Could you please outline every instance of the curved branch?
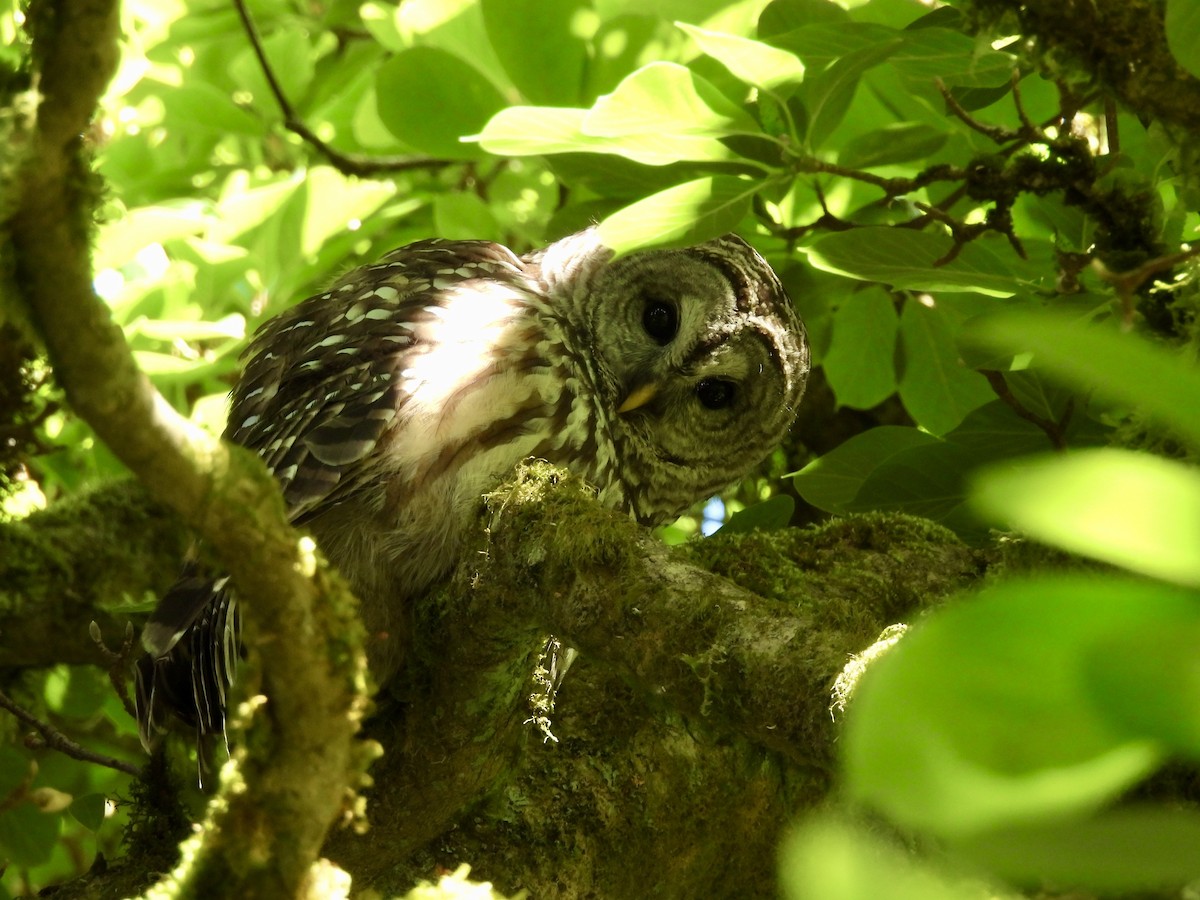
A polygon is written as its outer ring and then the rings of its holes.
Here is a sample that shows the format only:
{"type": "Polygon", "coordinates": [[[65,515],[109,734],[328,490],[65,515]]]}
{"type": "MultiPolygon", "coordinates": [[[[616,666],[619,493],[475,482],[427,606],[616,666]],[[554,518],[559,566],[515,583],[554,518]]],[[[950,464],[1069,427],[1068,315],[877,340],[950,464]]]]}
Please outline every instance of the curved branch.
{"type": "MultiPolygon", "coordinates": [[[[530,463],[489,499],[490,521],[478,541],[483,551],[466,558],[451,583],[420,604],[413,655],[427,662],[400,710],[368,726],[389,750],[373,771],[376,787],[370,792],[371,830],[365,841],[342,831],[327,849],[363,885],[408,859],[419,872],[420,848],[464,841],[463,860],[496,860],[497,842],[513,841],[495,871],[511,880],[501,888],[529,887],[543,893],[514,873],[572,866],[577,853],[555,837],[566,832],[599,848],[582,856],[593,866],[612,858],[609,878],[629,867],[628,846],[666,855],[684,844],[696,858],[769,860],[776,831],[765,827],[752,846],[733,848],[728,832],[697,825],[697,808],[715,816],[745,808],[731,797],[727,806],[713,797],[766,790],[764,820],[780,823],[817,799],[828,785],[835,731],[830,714],[830,688],[849,657],[871,644],[880,631],[977,578],[982,565],[974,553],[937,525],[897,515],[856,518],[821,528],[729,536],[671,549],[623,515],[602,508],[579,480],[543,463],[530,463]],[[530,714],[531,672],[548,631],[583,653],[566,678],[552,726],[562,744],[546,746],[530,714]],[[479,836],[487,850],[473,853],[463,832],[481,819],[464,815],[486,797],[514,797],[513,807],[497,814],[508,825],[579,815],[583,820],[524,842],[514,834],[479,836]],[[614,775],[597,782],[595,771],[636,771],[645,761],[660,779],[678,778],[668,803],[652,812],[614,775]],[[796,796],[778,786],[792,777],[805,788],[796,796]],[[538,794],[547,802],[524,809],[520,797],[538,794]],[[604,829],[588,823],[599,809],[608,811],[604,829]],[[569,806],[550,799],[570,791],[577,796],[569,806]]],[[[634,896],[651,893],[614,880],[598,896],[634,896]]],[[[404,889],[403,880],[373,885],[387,891],[404,889]]]]}
{"type": "Polygon", "coordinates": [[[243,760],[239,790],[227,789],[210,813],[218,827],[198,840],[173,880],[183,884],[219,883],[240,897],[297,896],[304,888],[323,838],[367,763],[354,737],[365,706],[365,669],[354,605],[341,581],[314,556],[311,541],[300,539],[287,523],[278,489],[258,459],[206,436],[172,409],[137,368],[122,333],[91,288],[89,228],[93,204],[82,139],[99,98],[119,59],[117,0],[44,0],[29,7],[35,77],[40,96],[35,119],[20,136],[27,148],[9,205],[15,279],[70,404],[144,484],[209,542],[240,587],[251,653],[268,644],[288,651],[272,653],[261,677],[267,699],[254,746],[260,749],[243,760]],[[337,635],[341,643],[330,648],[326,635],[337,635]]]}
{"type": "Polygon", "coordinates": [[[0,522],[0,657],[6,666],[46,666],[61,663],[108,664],[89,636],[88,622],[95,621],[104,635],[122,634],[131,611],[131,602],[162,591],[178,576],[179,564],[192,538],[179,516],[153,499],[134,481],[120,481],[63,499],[17,522],[0,522]]]}
{"type": "Polygon", "coordinates": [[[297,115],[281,86],[268,59],[257,29],[243,0],[232,0],[268,86],[283,116],[284,126],[320,152],[333,167],[345,175],[363,176],[380,173],[406,171],[417,169],[438,169],[453,165],[452,161],[423,157],[379,157],[345,153],[338,150],[322,139],[297,115]]]}

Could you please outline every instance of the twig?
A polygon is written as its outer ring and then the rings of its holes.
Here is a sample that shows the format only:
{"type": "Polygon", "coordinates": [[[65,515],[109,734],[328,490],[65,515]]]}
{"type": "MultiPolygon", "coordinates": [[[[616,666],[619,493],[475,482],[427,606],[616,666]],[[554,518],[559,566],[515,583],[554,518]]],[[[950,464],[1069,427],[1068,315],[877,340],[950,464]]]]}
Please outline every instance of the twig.
{"type": "Polygon", "coordinates": [[[889,198],[907,194],[938,181],[958,181],[966,178],[967,173],[964,169],[946,164],[940,164],[929,167],[912,178],[893,177],[889,178],[823,161],[811,156],[797,157],[793,165],[796,172],[803,173],[830,174],[874,185],[885,191],[889,198]]]}
{"type": "Polygon", "coordinates": [[[998,144],[1005,144],[1022,138],[1021,132],[1013,131],[1001,126],[990,125],[981,121],[970,114],[959,102],[941,78],[936,78],[935,83],[949,110],[953,115],[973,130],[983,135],[998,144]]]}
{"type": "Polygon", "coordinates": [[[296,134],[320,152],[334,168],[346,175],[363,176],[384,172],[394,172],[418,169],[439,169],[453,164],[453,161],[423,157],[373,156],[343,152],[334,148],[316,134],[296,113],[278,81],[264,50],[261,39],[243,0],[233,0],[233,4],[239,16],[263,74],[284,118],[284,127],[296,134]]]}
{"type": "Polygon", "coordinates": [[[1044,131],[1030,119],[1023,103],[1020,91],[1020,82],[1021,76],[1018,69],[1013,69],[1011,76],[1011,86],[1014,105],[1022,126],[1019,135],[1027,141],[1036,141],[1043,137],[1044,131]]]}
{"type": "Polygon", "coordinates": [[[1136,268],[1122,273],[1115,273],[1105,267],[1101,261],[1097,259],[1092,263],[1101,279],[1112,285],[1118,296],[1122,307],[1123,323],[1126,328],[1131,328],[1134,310],[1133,297],[1137,290],[1149,277],[1168,270],[1200,254],[1200,243],[1186,250],[1149,260],[1136,268]]]}
{"type": "Polygon", "coordinates": [[[1055,421],[1039,415],[1025,407],[1012,392],[1001,372],[993,370],[979,370],[986,379],[997,397],[1013,410],[1016,415],[1040,428],[1047,436],[1056,451],[1065,451],[1068,447],[1065,435],[1065,430],[1073,414],[1074,408],[1074,397],[1069,400],[1060,420],[1055,421]]]}
{"type": "Polygon", "coordinates": [[[140,777],[141,773],[139,768],[129,763],[85,749],[72,741],[48,723],[42,721],[18,705],[4,692],[0,690],[0,707],[9,711],[20,721],[36,729],[41,736],[41,743],[45,746],[58,751],[72,758],[100,765],[120,771],[135,777],[140,777]]]}
{"type": "Polygon", "coordinates": [[[130,719],[137,719],[137,713],[127,690],[127,673],[134,656],[135,640],[135,632],[131,622],[127,622],[123,641],[119,651],[113,651],[109,649],[103,639],[99,624],[93,619],[89,626],[89,635],[94,644],[109,663],[108,675],[111,683],[130,719]]]}

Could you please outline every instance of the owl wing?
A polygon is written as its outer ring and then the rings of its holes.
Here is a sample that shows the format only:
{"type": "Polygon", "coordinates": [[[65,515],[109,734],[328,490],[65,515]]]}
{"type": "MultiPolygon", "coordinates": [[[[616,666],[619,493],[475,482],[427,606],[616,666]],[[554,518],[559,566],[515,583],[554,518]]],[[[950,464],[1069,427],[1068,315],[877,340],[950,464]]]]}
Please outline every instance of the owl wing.
{"type": "Polygon", "coordinates": [[[407,360],[421,353],[422,326],[435,319],[445,290],[473,277],[515,281],[524,275],[523,263],[506,248],[490,242],[429,240],[392,251],[377,264],[354,271],[323,293],[310,298],[265,325],[248,348],[246,371],[234,392],[226,437],[259,453],[282,487],[290,519],[299,522],[334,503],[370,479],[375,451],[409,400],[402,376],[407,360]]]}
{"type": "MultiPolygon", "coordinates": [[[[324,293],[309,298],[263,325],[247,349],[245,371],[234,392],[225,437],[258,453],[281,485],[290,521],[301,522],[371,482],[380,446],[408,402],[403,374],[412,356],[422,352],[422,324],[435,318],[449,288],[479,277],[518,284],[526,277],[526,265],[505,247],[491,242],[427,240],[392,251],[376,264],[351,271],[324,293]]],[[[143,630],[142,643],[148,654],[136,666],[138,720],[144,746],[151,748],[170,713],[196,727],[203,779],[205,737],[224,730],[225,689],[232,681],[238,650],[236,605],[223,578],[207,578],[192,567],[162,598],[143,630]]]]}

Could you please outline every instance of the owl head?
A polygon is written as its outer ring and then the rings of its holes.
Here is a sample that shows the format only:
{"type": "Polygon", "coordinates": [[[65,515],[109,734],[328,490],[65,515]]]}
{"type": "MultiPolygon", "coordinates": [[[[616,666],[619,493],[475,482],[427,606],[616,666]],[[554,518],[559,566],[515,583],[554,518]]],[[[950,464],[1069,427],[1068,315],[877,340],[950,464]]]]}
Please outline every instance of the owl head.
{"type": "Polygon", "coordinates": [[[777,446],[794,420],[809,371],[809,349],[803,324],[773,270],[751,246],[731,234],[689,248],[641,251],[614,259],[591,229],[545,249],[543,257],[562,280],[546,288],[571,293],[562,299],[589,353],[601,413],[613,441],[617,470],[633,513],[644,523],[664,522],[740,478],[777,446]]]}

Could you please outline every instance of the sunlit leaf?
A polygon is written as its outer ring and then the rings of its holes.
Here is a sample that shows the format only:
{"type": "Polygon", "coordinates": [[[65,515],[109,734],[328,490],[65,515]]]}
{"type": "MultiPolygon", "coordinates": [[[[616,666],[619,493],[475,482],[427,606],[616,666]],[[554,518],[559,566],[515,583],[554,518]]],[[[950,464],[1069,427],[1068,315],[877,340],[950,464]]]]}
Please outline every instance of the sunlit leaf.
{"type": "Polygon", "coordinates": [[[584,109],[517,106],[504,109],[487,122],[481,133],[469,139],[478,141],[483,149],[495,154],[517,156],[569,153],[597,153],[618,155],[646,165],[663,166],[686,160],[731,160],[736,155],[716,138],[694,135],[658,133],[630,134],[617,137],[601,137],[585,134],[582,129],[588,111],[584,109]]]}
{"type": "Polygon", "coordinates": [[[1196,627],[1200,614],[1194,595],[1144,581],[1080,575],[1015,581],[991,587],[924,620],[866,674],[850,710],[843,744],[846,773],[852,794],[904,824],[948,836],[964,837],[994,828],[1093,811],[1150,772],[1162,758],[1157,743],[1128,736],[1092,706],[1085,674],[1096,649],[1151,622],[1196,627]]]}
{"type": "Polygon", "coordinates": [[[675,22],[676,26],[689,34],[705,54],[715,59],[731,71],[733,75],[751,85],[767,89],[775,88],[785,84],[797,84],[802,81],[805,69],[800,59],[790,52],[750,39],[700,28],[683,22],[675,22]]]}
{"type": "Polygon", "coordinates": [[[579,103],[587,55],[587,47],[574,26],[575,20],[591,6],[584,0],[482,0],[480,6],[490,42],[512,81],[526,98],[535,103],[549,105],[579,103]]]}
{"type": "Polygon", "coordinates": [[[1048,543],[1139,572],[1200,587],[1200,471],[1183,464],[1144,453],[1108,448],[1077,451],[1069,455],[1037,458],[1019,465],[981,473],[972,492],[972,501],[982,513],[1004,527],[1015,529],[1048,543]]]}
{"type": "Polygon", "coordinates": [[[658,192],[607,217],[598,227],[598,234],[604,244],[619,254],[648,246],[687,245],[702,242],[730,231],[743,219],[749,208],[751,197],[761,189],[761,182],[730,176],[714,176],[699,179],[658,192]]]}
{"type": "Polygon", "coordinates": [[[1008,84],[1017,59],[1009,53],[990,51],[979,55],[975,39],[961,32],[937,27],[912,28],[903,32],[903,45],[889,60],[904,76],[927,82],[939,77],[946,85],[972,87],[994,87],[1008,84]]]}
{"type": "Polygon", "coordinates": [[[757,127],[749,115],[730,101],[714,86],[684,66],[666,62],[656,62],[645,66],[628,76],[609,94],[599,98],[583,120],[582,131],[589,136],[604,137],[668,133],[672,134],[720,137],[735,131],[758,131],[757,127]]]}
{"type": "Polygon", "coordinates": [[[397,138],[417,150],[439,158],[462,159],[480,155],[478,146],[460,140],[463,136],[477,133],[490,117],[506,105],[503,96],[489,80],[470,64],[446,51],[430,47],[414,47],[396,55],[379,69],[376,78],[376,96],[380,118],[397,138]]]}

